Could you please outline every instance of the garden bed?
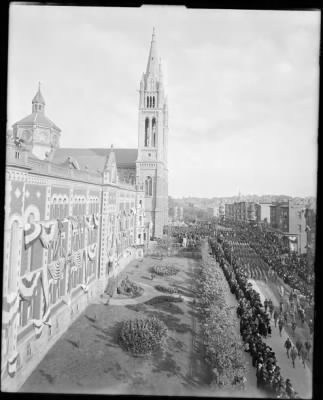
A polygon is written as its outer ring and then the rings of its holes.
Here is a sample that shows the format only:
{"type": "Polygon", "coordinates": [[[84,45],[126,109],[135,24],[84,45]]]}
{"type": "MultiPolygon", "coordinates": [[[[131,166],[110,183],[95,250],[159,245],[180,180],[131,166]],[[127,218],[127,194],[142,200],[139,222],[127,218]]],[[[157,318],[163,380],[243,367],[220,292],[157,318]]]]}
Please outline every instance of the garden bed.
{"type": "Polygon", "coordinates": [[[162,276],[169,276],[176,275],[180,270],[176,267],[172,265],[155,265],[152,269],[155,274],[162,276]]]}
{"type": "Polygon", "coordinates": [[[167,337],[168,331],[167,327],[164,322],[155,317],[150,318],[129,320],[124,322],[121,328],[119,336],[119,344],[126,350],[136,355],[145,355],[150,353],[159,348],[163,340],[167,337]]]}
{"type": "Polygon", "coordinates": [[[183,302],[183,300],[181,297],[167,296],[157,296],[153,298],[152,298],[144,303],[144,304],[149,305],[153,305],[163,303],[170,302],[170,303],[183,302]]]}
{"type": "Polygon", "coordinates": [[[144,290],[143,288],[132,281],[126,276],[119,284],[117,288],[117,294],[123,296],[134,298],[141,296],[143,294],[144,290]]]}
{"type": "Polygon", "coordinates": [[[155,285],[155,289],[157,289],[159,291],[164,293],[177,294],[178,292],[177,288],[173,287],[169,287],[160,285],[155,285]]]}

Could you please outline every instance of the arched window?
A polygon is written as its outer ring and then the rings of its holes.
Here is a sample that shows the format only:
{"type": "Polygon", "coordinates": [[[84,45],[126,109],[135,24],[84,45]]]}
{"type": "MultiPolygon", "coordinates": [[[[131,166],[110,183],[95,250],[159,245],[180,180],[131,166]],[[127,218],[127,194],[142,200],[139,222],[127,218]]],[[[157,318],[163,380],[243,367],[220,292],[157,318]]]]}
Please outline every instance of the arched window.
{"type": "Polygon", "coordinates": [[[155,96],[153,96],[153,108],[155,108],[155,96]]]}
{"type": "Polygon", "coordinates": [[[149,98],[147,95],[146,102],[146,107],[149,108],[149,98]]]}
{"type": "Polygon", "coordinates": [[[57,200],[55,200],[54,203],[54,218],[59,218],[59,205],[57,200]]]}
{"type": "Polygon", "coordinates": [[[152,196],[152,179],[153,178],[149,177],[149,196],[152,196]]]}
{"type": "Polygon", "coordinates": [[[63,204],[64,211],[63,216],[64,218],[68,216],[68,208],[67,199],[65,198],[64,197],[63,204]]]}
{"type": "Polygon", "coordinates": [[[145,120],[145,147],[149,147],[149,120],[147,117],[145,120]]]}
{"type": "Polygon", "coordinates": [[[11,226],[10,247],[9,269],[8,274],[8,288],[9,292],[15,292],[17,289],[17,272],[18,274],[17,268],[19,253],[19,226],[18,221],[14,221],[11,226]]]}
{"type": "Polygon", "coordinates": [[[156,120],[154,117],[152,120],[152,147],[156,147],[156,120]]]}
{"type": "Polygon", "coordinates": [[[152,179],[149,175],[145,181],[145,192],[146,196],[152,196],[152,179]]]}

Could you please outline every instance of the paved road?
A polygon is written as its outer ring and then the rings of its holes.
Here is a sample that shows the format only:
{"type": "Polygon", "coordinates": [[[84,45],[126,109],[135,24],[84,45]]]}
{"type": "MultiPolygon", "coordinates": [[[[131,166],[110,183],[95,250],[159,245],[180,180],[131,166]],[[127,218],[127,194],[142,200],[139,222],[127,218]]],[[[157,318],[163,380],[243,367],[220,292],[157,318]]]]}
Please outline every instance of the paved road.
{"type": "MultiPolygon", "coordinates": [[[[284,343],[288,336],[285,330],[283,328],[282,337],[280,337],[278,327],[274,328],[274,323],[272,323],[272,337],[265,340],[268,345],[272,347],[275,352],[283,377],[291,380],[293,386],[300,396],[305,399],[312,398],[312,374],[310,370],[307,366],[303,366],[301,361],[298,357],[295,363],[295,368],[292,367],[291,359],[288,359],[284,348],[284,343]]],[[[277,307],[278,301],[269,287],[263,282],[250,280],[255,290],[259,292],[262,302],[267,298],[271,298],[273,302],[277,307]]],[[[293,342],[292,338],[289,339],[293,342]]]]}

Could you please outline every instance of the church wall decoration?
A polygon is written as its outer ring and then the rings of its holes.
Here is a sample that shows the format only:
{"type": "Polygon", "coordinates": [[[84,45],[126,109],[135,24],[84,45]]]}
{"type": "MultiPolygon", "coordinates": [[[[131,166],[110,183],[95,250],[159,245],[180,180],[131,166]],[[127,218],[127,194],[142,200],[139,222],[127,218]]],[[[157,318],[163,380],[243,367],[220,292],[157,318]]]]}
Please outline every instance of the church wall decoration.
{"type": "Polygon", "coordinates": [[[99,215],[97,214],[93,214],[93,221],[95,230],[97,227],[98,229],[99,221],[99,215]]]}
{"type": "Polygon", "coordinates": [[[29,224],[31,223],[26,223],[24,227],[24,236],[25,248],[27,249],[40,237],[41,233],[42,227],[40,223],[35,223],[29,224]]]}

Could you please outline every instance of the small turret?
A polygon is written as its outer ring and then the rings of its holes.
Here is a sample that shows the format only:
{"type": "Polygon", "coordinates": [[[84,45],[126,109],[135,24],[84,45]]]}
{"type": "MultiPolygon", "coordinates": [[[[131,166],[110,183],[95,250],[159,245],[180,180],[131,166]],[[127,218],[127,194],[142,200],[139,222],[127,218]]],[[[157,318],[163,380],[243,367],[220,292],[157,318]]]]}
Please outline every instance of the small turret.
{"type": "Polygon", "coordinates": [[[38,90],[32,101],[32,112],[39,112],[44,113],[45,101],[42,94],[40,90],[40,81],[39,84],[38,90]]]}

